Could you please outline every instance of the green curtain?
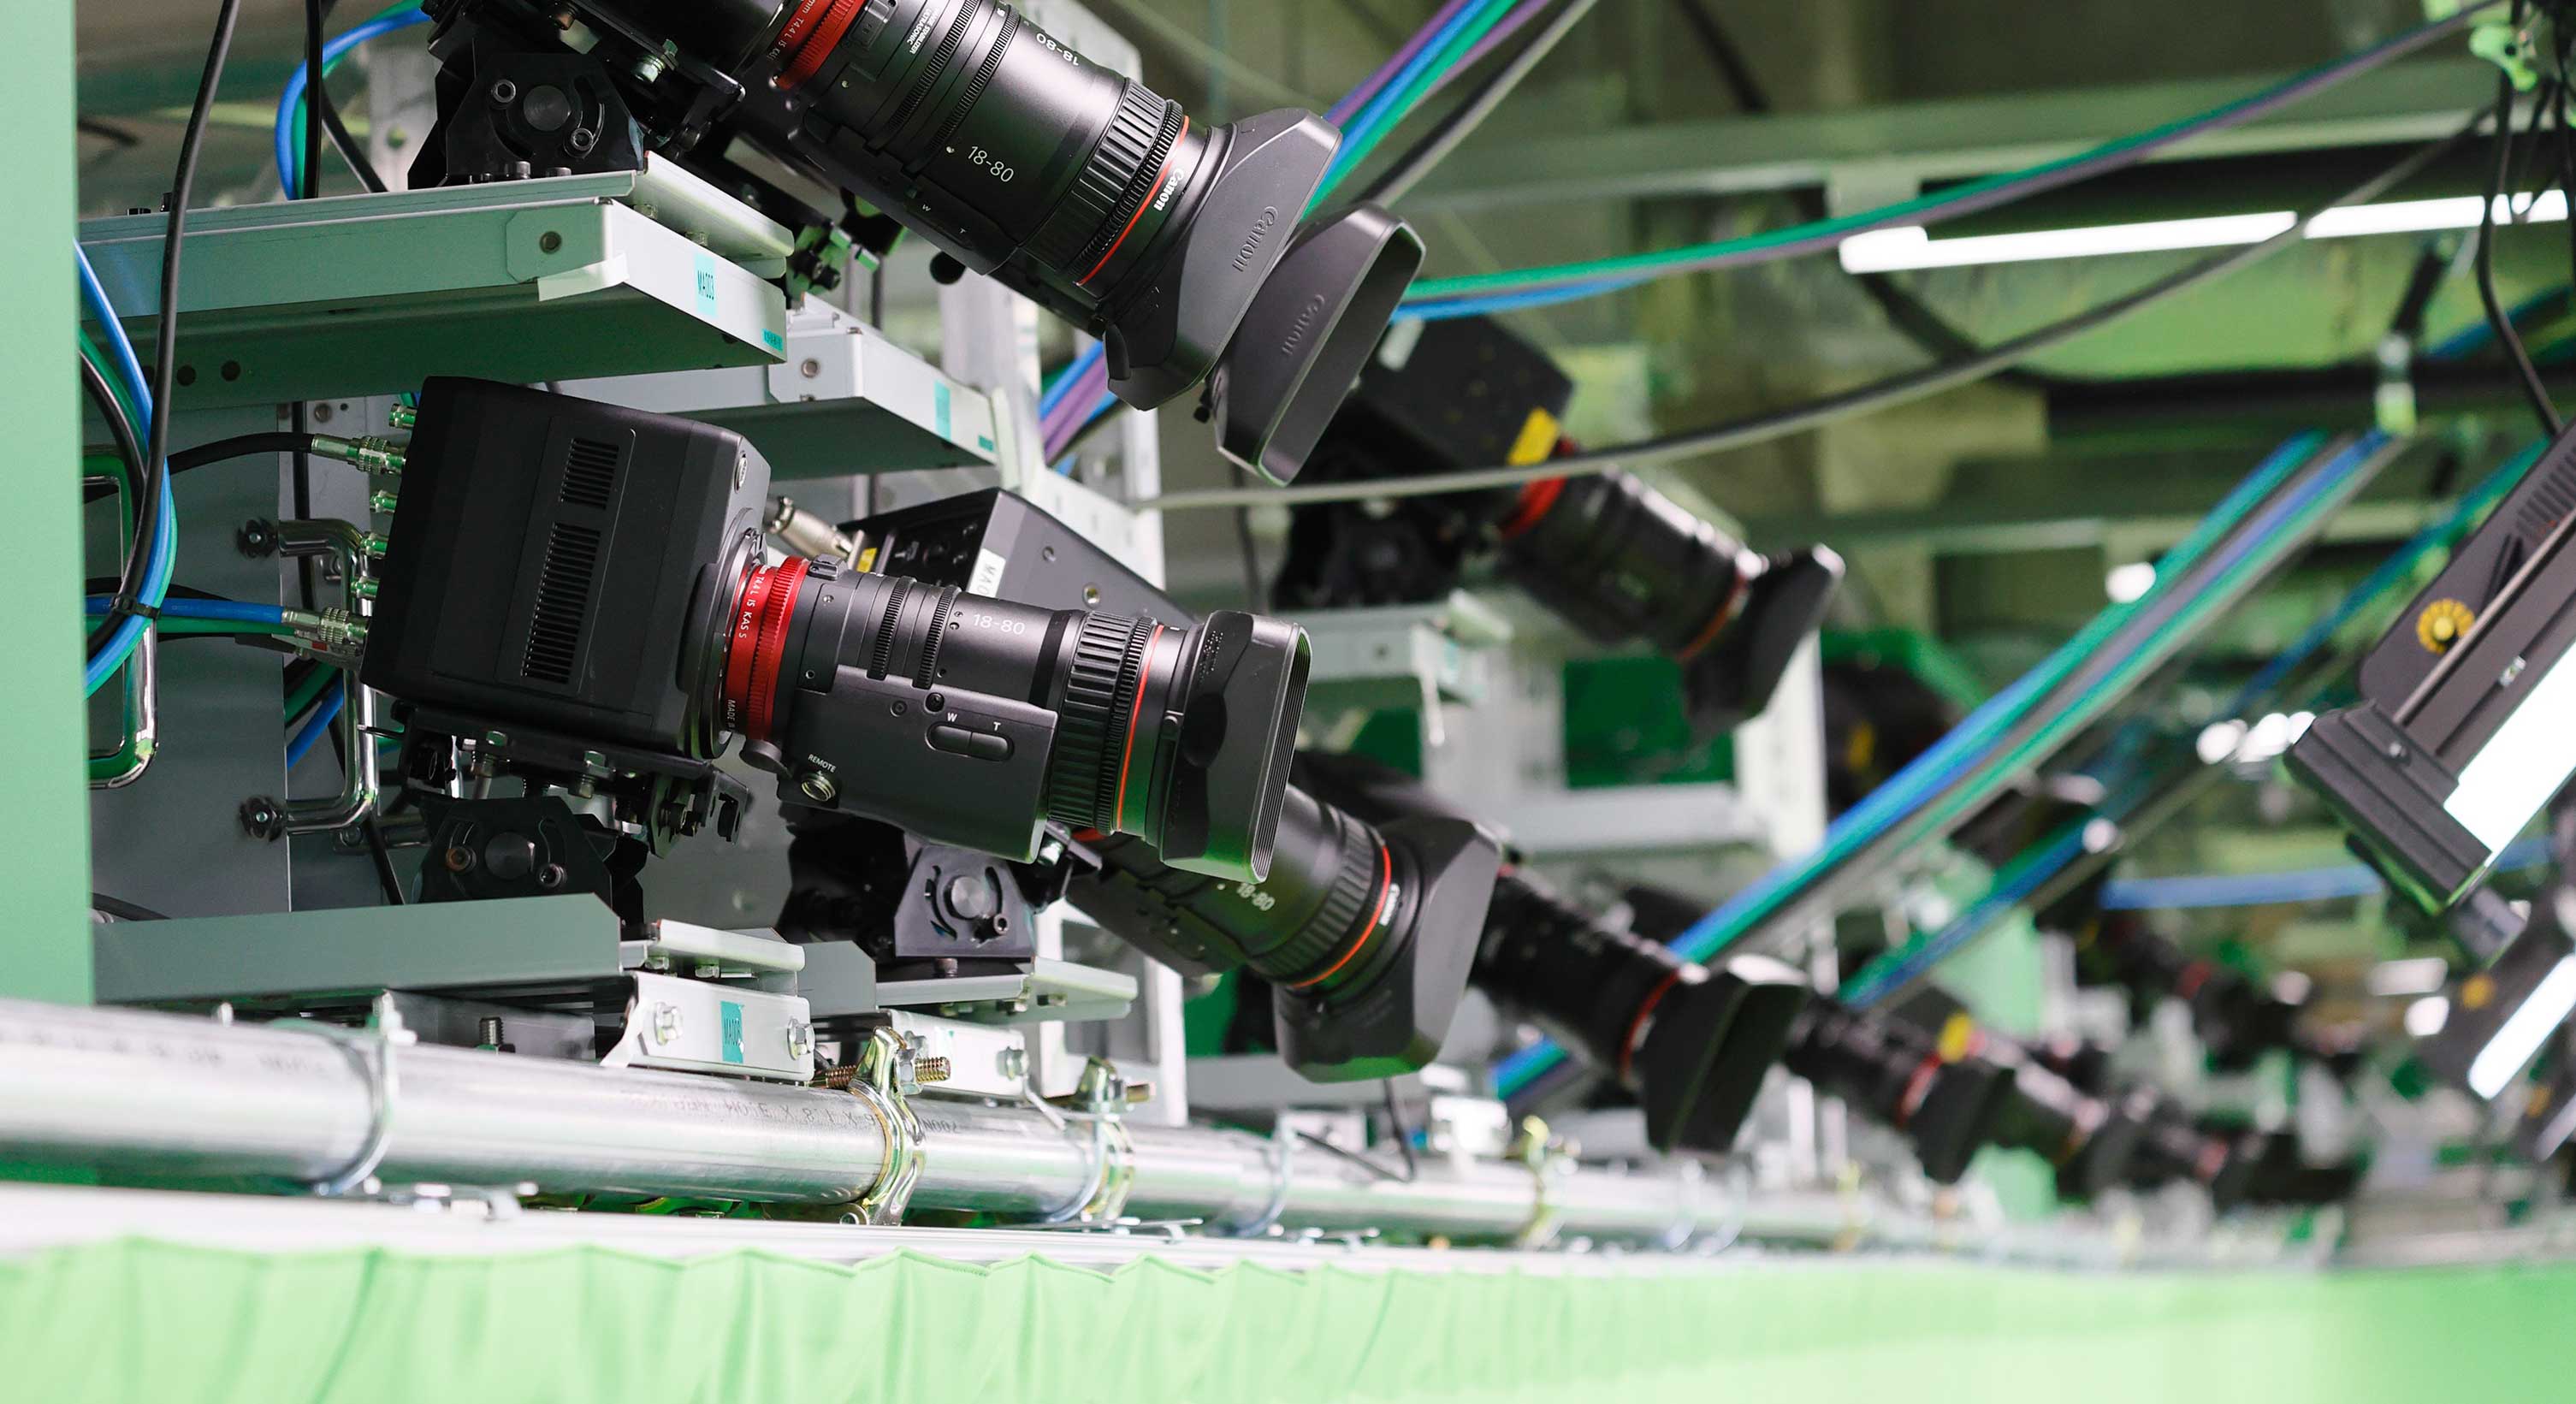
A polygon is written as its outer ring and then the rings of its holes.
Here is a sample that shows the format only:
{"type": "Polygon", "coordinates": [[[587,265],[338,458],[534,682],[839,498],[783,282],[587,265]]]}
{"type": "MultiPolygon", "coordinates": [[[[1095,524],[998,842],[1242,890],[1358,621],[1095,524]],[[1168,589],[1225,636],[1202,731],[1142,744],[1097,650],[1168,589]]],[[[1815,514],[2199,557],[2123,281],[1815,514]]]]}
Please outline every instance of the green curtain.
{"type": "Polygon", "coordinates": [[[905,1254],[846,1268],[744,1252],[679,1264],[588,1248],[488,1257],[415,1256],[378,1250],[268,1255],[124,1241],[0,1261],[0,1398],[49,1404],[101,1401],[432,1401],[665,1404],[687,1401],[1099,1401],[1455,1400],[1784,1401],[2316,1401],[2568,1398],[2565,1325],[2576,1302],[2576,1269],[2561,1267],[2358,1274],[2074,1275],[1955,1265],[1783,1259],[1594,1276],[1190,1270],[1148,1261],[1105,1274],[1030,1258],[984,1268],[905,1254]]]}

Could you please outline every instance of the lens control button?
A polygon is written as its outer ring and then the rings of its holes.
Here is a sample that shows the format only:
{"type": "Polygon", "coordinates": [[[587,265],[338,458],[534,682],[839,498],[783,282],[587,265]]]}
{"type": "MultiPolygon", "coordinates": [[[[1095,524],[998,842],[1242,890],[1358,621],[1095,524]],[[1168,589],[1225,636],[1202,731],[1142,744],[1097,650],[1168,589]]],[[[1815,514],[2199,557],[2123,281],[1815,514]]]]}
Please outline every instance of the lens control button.
{"type": "Polygon", "coordinates": [[[968,743],[968,754],[979,759],[1000,761],[1009,759],[1013,751],[1012,742],[1004,736],[981,733],[970,733],[968,743]]]}
{"type": "Polygon", "coordinates": [[[972,755],[976,735],[962,727],[945,724],[930,727],[928,734],[928,742],[933,749],[957,755],[972,755]]]}

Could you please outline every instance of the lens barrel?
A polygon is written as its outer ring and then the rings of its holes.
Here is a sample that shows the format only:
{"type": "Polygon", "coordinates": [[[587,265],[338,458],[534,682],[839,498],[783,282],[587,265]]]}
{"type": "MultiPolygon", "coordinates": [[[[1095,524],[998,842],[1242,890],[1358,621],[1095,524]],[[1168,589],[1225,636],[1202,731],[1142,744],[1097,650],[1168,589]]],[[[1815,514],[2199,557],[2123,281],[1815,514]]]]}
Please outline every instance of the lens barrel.
{"type": "Polygon", "coordinates": [[[770,759],[795,803],[882,818],[931,841],[1027,859],[1043,821],[1140,837],[1175,865],[1250,880],[1267,871],[1302,697],[1307,655],[1302,632],[1278,621],[1221,611],[1193,628],[1082,610],[1044,610],[899,577],[845,572],[831,559],[792,559],[776,567],[750,566],[733,592],[717,708],[723,724],[770,759]],[[1249,671],[1267,685],[1247,689],[1255,705],[1227,706],[1223,694],[1249,671]]]}
{"type": "Polygon", "coordinates": [[[1912,1026],[1818,996],[1802,1016],[1783,1061],[1790,1071],[1856,1106],[1864,1114],[1908,1136],[1927,1176],[1937,1183],[1954,1183],[1964,1174],[1977,1148],[1990,1142],[2013,1077],[2012,1071],[1974,1057],[1954,1056],[1912,1026]]]}
{"type": "Polygon", "coordinates": [[[1649,1141],[1658,1151],[1721,1155],[1731,1149],[1770,1068],[1779,1058],[1811,987],[1795,969],[1763,957],[1738,957],[1708,968],[1684,959],[1667,947],[1609,925],[1552,890],[1534,874],[1513,869],[1499,880],[1472,980],[1477,988],[1532,1020],[1638,1098],[1649,1141]]]}
{"type": "Polygon", "coordinates": [[[1313,1081],[1361,1080],[1418,1069],[1435,1057],[1463,987],[1501,854],[1495,841],[1473,825],[1451,820],[1409,821],[1378,828],[1293,786],[1287,792],[1268,878],[1260,883],[1220,881],[1174,869],[1136,838],[1081,834],[1100,860],[1099,870],[1074,880],[1069,894],[1076,905],[1111,933],[1187,974],[1249,969],[1273,985],[1279,1050],[1288,1064],[1313,1081]]]}

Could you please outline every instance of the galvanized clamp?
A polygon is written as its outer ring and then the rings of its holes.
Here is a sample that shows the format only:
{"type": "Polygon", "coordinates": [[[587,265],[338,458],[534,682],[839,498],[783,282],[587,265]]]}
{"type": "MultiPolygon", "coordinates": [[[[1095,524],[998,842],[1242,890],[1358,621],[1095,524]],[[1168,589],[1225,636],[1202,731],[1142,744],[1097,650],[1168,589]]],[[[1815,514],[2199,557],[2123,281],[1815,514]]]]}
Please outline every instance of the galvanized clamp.
{"type": "Polygon", "coordinates": [[[1266,1237],[1275,1229],[1284,1213],[1291,1186],[1292,1164],[1296,1149],[1296,1136],[1283,1126],[1264,1144],[1263,1157],[1271,1176],[1271,1191],[1268,1201],[1260,1214],[1249,1220],[1215,1225],[1213,1230],[1222,1236],[1238,1238],[1266,1237]]]}
{"type": "Polygon", "coordinates": [[[1122,1075],[1108,1062],[1095,1058],[1088,1060],[1074,1092],[1074,1110],[1062,1113],[1027,1089],[1024,1093],[1058,1129],[1070,1133],[1074,1122],[1088,1122],[1091,1171],[1085,1190],[1067,1205],[1038,1218],[1041,1225],[1109,1225],[1119,1220],[1134,1186],[1136,1161],[1133,1138],[1121,1116],[1129,1103],[1128,1088],[1122,1075]]]}
{"type": "Polygon", "coordinates": [[[859,1100],[878,1119],[885,1148],[884,1162],[873,1186],[855,1202],[854,1212],[860,1224],[883,1226],[899,1224],[923,1175],[925,1132],[902,1092],[911,1050],[901,1034],[890,1028],[877,1028],[860,1048],[856,1063],[847,1079],[831,1079],[859,1100]]]}
{"type": "Polygon", "coordinates": [[[1555,1202],[1554,1189],[1576,1172],[1576,1163],[1564,1139],[1551,1133],[1542,1118],[1531,1116],[1522,1119],[1520,1133],[1505,1154],[1532,1171],[1534,1194],[1531,1218],[1513,1239],[1516,1248],[1531,1249],[1549,1246],[1557,1240],[1562,1220],[1562,1206],[1555,1202]]]}

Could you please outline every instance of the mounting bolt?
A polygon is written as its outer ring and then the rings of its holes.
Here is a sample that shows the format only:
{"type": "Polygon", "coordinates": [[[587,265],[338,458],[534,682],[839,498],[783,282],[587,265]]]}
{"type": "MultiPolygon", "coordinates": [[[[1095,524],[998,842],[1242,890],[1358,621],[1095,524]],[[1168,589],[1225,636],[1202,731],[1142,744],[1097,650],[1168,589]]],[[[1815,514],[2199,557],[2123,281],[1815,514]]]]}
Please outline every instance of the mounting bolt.
{"type": "Polygon", "coordinates": [[[577,128],[570,136],[570,144],[575,153],[586,155],[591,152],[597,141],[597,134],[588,128],[577,128]]]}
{"type": "Polygon", "coordinates": [[[811,1053],[813,1045],[811,1025],[791,1022],[786,1029],[786,1045],[790,1059],[803,1059],[811,1053]]]}
{"type": "Polygon", "coordinates": [[[676,1040],[681,1027],[681,1012],[678,1006],[668,1003],[657,1003],[652,1010],[651,1034],[655,1043],[667,1045],[676,1040]]]}
{"type": "Polygon", "coordinates": [[[449,871],[460,874],[471,871],[477,864],[476,854],[469,848],[460,845],[450,847],[445,851],[442,861],[449,871]]]}
{"type": "Polygon", "coordinates": [[[489,90],[489,97],[494,104],[506,106],[517,101],[519,91],[515,83],[506,78],[496,80],[489,90]]]}
{"type": "Polygon", "coordinates": [[[637,80],[648,85],[658,80],[664,70],[663,61],[657,56],[647,56],[637,61],[631,72],[637,80]]]}
{"type": "Polygon", "coordinates": [[[2384,751],[2387,757],[2394,761],[2402,761],[2407,757],[2408,749],[2402,741],[2391,741],[2386,744],[2384,751]]]}
{"type": "Polygon", "coordinates": [[[256,559],[273,555],[276,549],[276,537],[274,525],[265,519],[251,519],[241,524],[236,533],[236,547],[244,557],[256,559]]]}
{"type": "Polygon", "coordinates": [[[503,1019],[497,1016],[482,1016],[478,1022],[478,1047],[490,1051],[503,1051],[505,1030],[503,1019]]]}
{"type": "Polygon", "coordinates": [[[536,881],[541,888],[550,891],[561,887],[567,879],[567,871],[562,865],[549,863],[538,872],[536,881]]]}
{"type": "Polygon", "coordinates": [[[240,821],[245,831],[253,837],[268,841],[274,841],[282,837],[284,831],[283,816],[275,800],[264,796],[254,796],[243,801],[238,812],[240,821]]]}

